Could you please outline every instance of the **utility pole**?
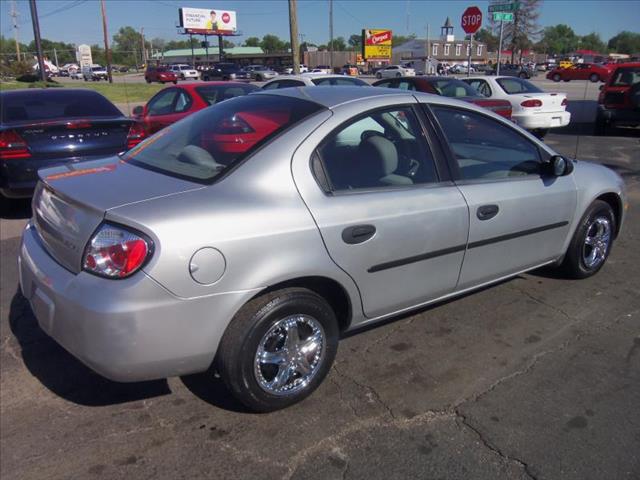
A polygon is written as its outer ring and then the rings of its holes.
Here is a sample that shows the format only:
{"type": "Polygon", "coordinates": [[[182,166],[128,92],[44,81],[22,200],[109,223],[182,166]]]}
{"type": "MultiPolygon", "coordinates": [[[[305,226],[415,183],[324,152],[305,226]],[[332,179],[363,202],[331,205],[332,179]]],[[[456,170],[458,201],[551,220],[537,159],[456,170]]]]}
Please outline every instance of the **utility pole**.
{"type": "Polygon", "coordinates": [[[290,33],[290,39],[292,54],[293,70],[293,74],[300,74],[300,69],[299,65],[300,63],[300,55],[298,31],[297,14],[297,0],[289,0],[290,33]]]}
{"type": "Polygon", "coordinates": [[[193,43],[193,36],[190,32],[189,36],[191,49],[191,58],[192,60],[191,67],[195,69],[196,66],[195,65],[194,48],[193,43]]]}
{"type": "Polygon", "coordinates": [[[333,42],[333,0],[329,0],[329,32],[330,40],[329,47],[330,59],[330,63],[331,73],[333,73],[333,51],[334,47],[333,42]]]}
{"type": "Polygon", "coordinates": [[[500,75],[500,70],[501,54],[503,38],[503,27],[504,21],[502,20],[501,19],[500,26],[499,45],[497,57],[496,74],[496,76],[500,75]]]}
{"type": "Polygon", "coordinates": [[[142,51],[141,49],[142,58],[142,62],[146,69],[147,65],[147,58],[146,45],[144,37],[144,29],[142,26],[140,30],[141,40],[141,45],[142,51]]]}
{"type": "Polygon", "coordinates": [[[53,50],[54,54],[54,58],[55,66],[59,68],[58,58],[57,55],[57,51],[55,47],[53,50]]]}
{"type": "Polygon", "coordinates": [[[12,0],[11,10],[10,15],[12,18],[15,40],[16,51],[17,61],[20,61],[20,55],[19,34],[18,30],[19,28],[17,18],[19,15],[16,4],[16,0],[12,0]]]}
{"type": "Polygon", "coordinates": [[[106,60],[107,64],[107,69],[108,79],[109,83],[113,83],[112,74],[112,63],[111,52],[109,46],[107,28],[107,21],[106,16],[105,1],[101,0],[101,7],[103,30],[106,60]]]}
{"type": "Polygon", "coordinates": [[[34,33],[34,39],[36,44],[36,48],[39,68],[41,80],[45,82],[47,78],[45,68],[43,55],[41,41],[39,24],[36,4],[35,0],[30,0],[30,10],[31,14],[34,33]]]}

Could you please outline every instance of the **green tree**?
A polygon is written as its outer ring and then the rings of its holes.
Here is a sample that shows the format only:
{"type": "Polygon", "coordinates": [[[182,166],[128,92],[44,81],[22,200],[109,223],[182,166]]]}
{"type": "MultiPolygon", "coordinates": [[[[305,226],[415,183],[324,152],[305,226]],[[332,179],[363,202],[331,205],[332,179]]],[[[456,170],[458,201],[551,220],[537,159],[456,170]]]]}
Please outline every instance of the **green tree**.
{"type": "Polygon", "coordinates": [[[618,53],[630,54],[640,52],[640,33],[636,33],[628,31],[622,31],[608,41],[608,47],[618,53]]]}
{"type": "Polygon", "coordinates": [[[575,33],[572,28],[564,24],[559,24],[544,29],[540,40],[536,47],[544,53],[551,54],[564,54],[575,51],[578,47],[579,41],[579,37],[575,33]]]}
{"type": "Polygon", "coordinates": [[[593,32],[589,34],[581,37],[579,41],[579,48],[587,50],[591,50],[600,53],[606,53],[607,48],[598,33],[593,32]]]}
{"type": "Polygon", "coordinates": [[[131,26],[120,27],[118,32],[113,37],[113,59],[114,63],[129,65],[137,64],[141,60],[142,37],[140,33],[131,26]]]}
{"type": "MultiPolygon", "coordinates": [[[[514,64],[517,52],[522,56],[522,51],[529,48],[533,45],[532,40],[541,33],[538,21],[540,14],[539,9],[541,4],[541,0],[520,0],[520,7],[514,14],[514,18],[513,22],[504,23],[503,30],[503,46],[511,50],[511,62],[514,64]]],[[[491,19],[492,28],[496,33],[499,28],[499,24],[491,19]]]]}
{"type": "Polygon", "coordinates": [[[259,47],[260,45],[260,39],[257,37],[250,37],[246,39],[243,45],[243,46],[250,47],[259,47]]]}
{"type": "Polygon", "coordinates": [[[499,44],[499,40],[498,36],[494,35],[488,28],[483,28],[474,34],[474,40],[485,44],[488,51],[497,51],[499,44]]]}
{"type": "Polygon", "coordinates": [[[352,50],[358,51],[361,50],[362,46],[362,35],[360,34],[352,34],[347,41],[352,50]]]}
{"type": "Polygon", "coordinates": [[[395,47],[399,46],[407,42],[416,38],[416,34],[411,34],[407,36],[397,35],[392,36],[392,46],[395,47]]]}
{"type": "Polygon", "coordinates": [[[281,52],[285,50],[286,44],[280,38],[275,35],[268,34],[263,36],[262,40],[260,43],[260,47],[267,53],[277,52],[281,52]]]}
{"type": "Polygon", "coordinates": [[[333,45],[333,51],[345,51],[347,50],[346,43],[344,37],[339,37],[335,38],[331,41],[333,42],[328,42],[327,47],[329,50],[333,45]]]}

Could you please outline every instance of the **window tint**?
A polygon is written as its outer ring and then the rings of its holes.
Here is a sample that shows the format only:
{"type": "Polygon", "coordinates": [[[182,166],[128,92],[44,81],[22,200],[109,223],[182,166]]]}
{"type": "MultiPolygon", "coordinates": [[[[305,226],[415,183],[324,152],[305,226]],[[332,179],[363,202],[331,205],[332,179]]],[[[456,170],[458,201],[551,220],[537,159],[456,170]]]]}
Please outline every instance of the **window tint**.
{"type": "Polygon", "coordinates": [[[180,113],[188,110],[192,103],[192,99],[190,95],[183,91],[180,91],[177,96],[175,105],[174,110],[175,113],[180,113]]]}
{"type": "Polygon", "coordinates": [[[466,82],[479,93],[486,97],[490,97],[492,93],[489,84],[484,80],[469,80],[464,82],[466,82]]]}
{"type": "Polygon", "coordinates": [[[260,96],[243,96],[219,103],[188,116],[180,122],[173,124],[147,139],[126,153],[123,158],[125,161],[169,175],[204,181],[210,181],[222,174],[230,167],[250,154],[279,133],[321,109],[318,104],[299,99],[276,96],[262,95],[260,96]]]}
{"type": "Polygon", "coordinates": [[[0,107],[2,123],[11,123],[54,119],[68,117],[118,117],[122,116],[121,112],[110,102],[100,94],[87,90],[49,89],[40,91],[33,89],[23,92],[11,92],[0,94],[0,107]]]}
{"type": "Polygon", "coordinates": [[[511,128],[483,115],[474,112],[437,106],[433,106],[432,109],[442,128],[457,162],[462,179],[470,180],[507,178],[540,173],[540,159],[538,149],[534,144],[511,128]]]}
{"type": "Polygon", "coordinates": [[[448,79],[444,80],[434,80],[429,82],[436,90],[440,95],[448,97],[456,97],[477,96],[477,92],[465,83],[459,80],[453,79],[448,79]]]}
{"type": "Polygon", "coordinates": [[[196,87],[196,91],[204,101],[210,105],[212,105],[221,101],[236,97],[245,95],[253,91],[259,90],[259,88],[253,85],[248,84],[246,85],[236,85],[230,86],[216,86],[196,87]]]}
{"type": "Polygon", "coordinates": [[[544,91],[527,81],[519,78],[501,78],[496,80],[496,81],[504,91],[508,94],[533,93],[541,93],[544,91]]]}
{"type": "Polygon", "coordinates": [[[319,148],[320,157],[333,190],[338,191],[365,188],[377,188],[389,186],[407,186],[415,184],[437,182],[437,177],[433,158],[421,131],[421,127],[415,114],[409,106],[373,112],[350,123],[331,134],[319,148]]]}
{"type": "Polygon", "coordinates": [[[153,116],[160,115],[165,115],[173,113],[173,106],[178,90],[171,88],[172,89],[167,89],[160,92],[149,102],[148,111],[149,115],[153,116]]]}
{"type": "Polygon", "coordinates": [[[412,81],[402,80],[398,82],[397,88],[401,90],[409,90],[414,91],[417,89],[412,81]]]}
{"type": "Polygon", "coordinates": [[[612,79],[611,86],[629,86],[640,82],[640,67],[626,67],[622,68],[618,68],[615,72],[612,79]]]}
{"type": "Polygon", "coordinates": [[[280,82],[281,81],[275,81],[277,82],[272,82],[264,85],[262,88],[264,90],[268,90],[275,89],[279,88],[280,82]]]}
{"type": "Polygon", "coordinates": [[[285,88],[296,87],[305,86],[305,83],[301,81],[293,80],[281,80],[278,85],[279,90],[280,89],[285,88]]]}
{"type": "Polygon", "coordinates": [[[312,79],[313,83],[318,86],[325,86],[329,85],[338,86],[368,86],[368,84],[360,79],[354,78],[344,77],[346,78],[338,77],[332,77],[330,78],[316,78],[312,79]]]}

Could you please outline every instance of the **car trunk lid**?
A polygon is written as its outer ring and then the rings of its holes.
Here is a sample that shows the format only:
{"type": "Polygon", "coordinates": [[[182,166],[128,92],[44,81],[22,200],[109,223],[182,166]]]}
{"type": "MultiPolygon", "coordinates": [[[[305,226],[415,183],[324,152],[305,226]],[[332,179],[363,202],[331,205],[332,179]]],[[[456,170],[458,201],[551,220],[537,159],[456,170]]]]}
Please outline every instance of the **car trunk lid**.
{"type": "Polygon", "coordinates": [[[561,105],[566,98],[566,94],[562,93],[550,93],[542,92],[540,93],[529,93],[521,95],[520,96],[525,98],[519,102],[521,105],[523,101],[530,100],[538,100],[542,102],[542,105],[538,107],[528,107],[527,110],[531,109],[537,113],[541,113],[562,112],[566,110],[566,105],[561,105]]]}
{"type": "Polygon", "coordinates": [[[40,170],[40,179],[33,198],[33,223],[46,249],[53,258],[65,268],[75,273],[81,271],[84,248],[103,219],[106,211],[125,205],[144,201],[205,187],[200,184],[168,176],[128,164],[116,157],[40,170]]]}

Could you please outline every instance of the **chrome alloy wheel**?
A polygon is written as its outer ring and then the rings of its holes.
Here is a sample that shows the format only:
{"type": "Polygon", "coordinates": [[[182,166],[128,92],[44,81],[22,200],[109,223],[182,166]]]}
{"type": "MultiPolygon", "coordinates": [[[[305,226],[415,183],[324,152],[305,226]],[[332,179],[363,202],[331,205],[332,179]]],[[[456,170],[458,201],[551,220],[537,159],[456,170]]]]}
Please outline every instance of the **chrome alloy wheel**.
{"type": "Polygon", "coordinates": [[[319,321],[309,315],[295,315],[278,320],[265,334],[260,341],[254,360],[254,371],[256,379],[261,388],[271,394],[284,396],[294,394],[307,387],[319,369],[325,355],[326,341],[324,329],[319,321]]]}
{"type": "Polygon", "coordinates": [[[606,258],[611,240],[611,225],[610,220],[606,217],[598,216],[588,225],[583,246],[583,260],[586,267],[590,269],[598,267],[606,258]]]}

